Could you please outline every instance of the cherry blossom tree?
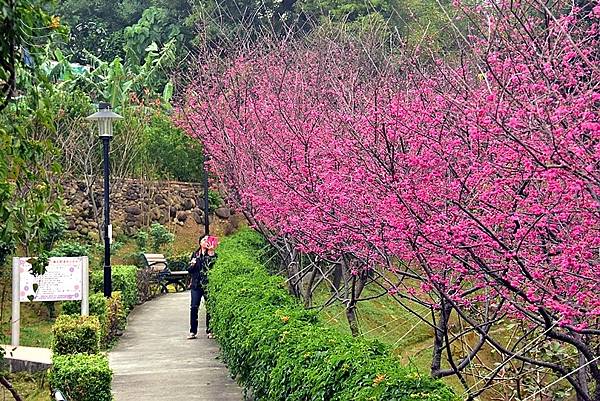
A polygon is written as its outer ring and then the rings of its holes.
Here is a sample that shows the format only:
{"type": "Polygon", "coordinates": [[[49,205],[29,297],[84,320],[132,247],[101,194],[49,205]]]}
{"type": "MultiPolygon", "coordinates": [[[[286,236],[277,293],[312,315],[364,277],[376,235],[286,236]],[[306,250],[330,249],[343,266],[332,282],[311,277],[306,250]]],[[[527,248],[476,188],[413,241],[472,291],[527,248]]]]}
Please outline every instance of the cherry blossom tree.
{"type": "Polygon", "coordinates": [[[555,379],[565,379],[580,400],[600,400],[599,333],[600,297],[600,140],[599,42],[600,4],[593,2],[575,6],[563,0],[548,4],[535,0],[507,2],[497,0],[474,6],[454,4],[468,22],[453,25],[461,51],[441,57],[422,48],[390,50],[374,35],[355,38],[329,33],[294,42],[267,42],[225,60],[204,55],[190,80],[179,109],[178,122],[189,134],[202,140],[211,156],[211,167],[230,199],[279,249],[292,294],[304,297],[307,307],[316,284],[329,283],[332,298],[344,302],[351,330],[357,335],[355,308],[366,285],[374,285],[412,311],[433,329],[432,376],[457,375],[464,387],[466,397],[472,399],[496,386],[496,380],[510,375],[513,385],[494,391],[513,392],[519,399],[557,390],[555,379]],[[495,366],[486,366],[477,356],[487,348],[499,355],[495,366]],[[530,371],[551,372],[532,386],[530,371]],[[415,304],[430,309],[428,314],[419,313],[415,304]],[[509,336],[504,331],[508,326],[515,328],[509,336]],[[476,363],[480,373],[468,369],[476,363]]]}

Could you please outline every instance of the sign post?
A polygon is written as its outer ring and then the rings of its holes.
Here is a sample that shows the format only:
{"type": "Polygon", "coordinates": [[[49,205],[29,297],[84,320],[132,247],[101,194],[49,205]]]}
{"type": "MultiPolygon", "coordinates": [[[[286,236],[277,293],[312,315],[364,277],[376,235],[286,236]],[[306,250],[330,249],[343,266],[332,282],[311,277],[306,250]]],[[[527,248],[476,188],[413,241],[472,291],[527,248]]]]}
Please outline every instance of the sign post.
{"type": "Polygon", "coordinates": [[[13,258],[12,281],[13,288],[12,295],[11,343],[14,347],[19,345],[20,335],[20,303],[34,301],[50,301],[81,300],[81,315],[89,315],[89,286],[88,257],[54,257],[49,259],[49,264],[44,275],[34,276],[30,273],[31,265],[27,262],[30,258],[13,258]],[[37,292],[33,289],[37,287],[37,292]]]}
{"type": "Polygon", "coordinates": [[[19,262],[19,258],[13,258],[12,279],[13,279],[12,288],[12,307],[11,330],[11,346],[18,346],[20,339],[20,285],[19,262]]]}

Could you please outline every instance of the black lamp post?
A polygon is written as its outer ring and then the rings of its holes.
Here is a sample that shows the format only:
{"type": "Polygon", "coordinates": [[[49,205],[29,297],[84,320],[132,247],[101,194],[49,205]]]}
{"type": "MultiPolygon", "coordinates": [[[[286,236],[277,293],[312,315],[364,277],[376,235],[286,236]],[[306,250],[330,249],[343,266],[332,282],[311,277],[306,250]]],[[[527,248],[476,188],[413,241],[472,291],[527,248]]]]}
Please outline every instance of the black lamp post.
{"type": "Polygon", "coordinates": [[[99,111],[87,117],[88,120],[98,122],[99,132],[99,136],[103,143],[103,158],[104,180],[104,224],[103,228],[105,253],[104,251],[104,297],[110,297],[112,292],[111,272],[110,251],[110,239],[111,235],[110,216],[109,189],[109,176],[110,172],[109,157],[109,144],[113,134],[113,120],[121,119],[121,116],[111,111],[111,106],[107,103],[101,102],[98,106],[99,111]]]}
{"type": "Polygon", "coordinates": [[[208,159],[205,149],[203,145],[203,178],[204,200],[204,235],[209,235],[209,201],[208,194],[209,196],[208,185],[208,174],[207,170],[206,163],[208,159]]]}

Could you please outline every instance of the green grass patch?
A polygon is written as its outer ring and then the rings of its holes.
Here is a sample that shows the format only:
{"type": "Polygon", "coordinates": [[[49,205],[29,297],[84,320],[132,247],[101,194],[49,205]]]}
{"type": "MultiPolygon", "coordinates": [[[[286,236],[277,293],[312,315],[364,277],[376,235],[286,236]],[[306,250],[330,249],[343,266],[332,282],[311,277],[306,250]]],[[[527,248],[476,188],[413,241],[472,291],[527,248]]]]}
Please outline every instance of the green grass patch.
{"type": "MultiPolygon", "coordinates": [[[[17,391],[24,401],[50,401],[50,387],[48,381],[47,372],[36,372],[34,373],[22,372],[12,373],[7,375],[7,378],[17,391]]],[[[0,386],[0,398],[3,400],[11,400],[14,398],[7,390],[0,386]]]]}

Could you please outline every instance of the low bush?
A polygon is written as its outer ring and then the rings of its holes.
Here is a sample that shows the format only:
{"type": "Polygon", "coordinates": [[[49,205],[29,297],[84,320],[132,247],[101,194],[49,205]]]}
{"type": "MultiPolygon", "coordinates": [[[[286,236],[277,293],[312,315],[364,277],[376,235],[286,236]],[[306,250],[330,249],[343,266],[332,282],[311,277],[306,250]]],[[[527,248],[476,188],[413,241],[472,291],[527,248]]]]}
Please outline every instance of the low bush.
{"type": "MultiPolygon", "coordinates": [[[[122,294],[122,300],[124,308],[129,311],[135,306],[138,300],[137,275],[138,267],[131,265],[114,265],[112,268],[112,287],[113,291],[120,291],[122,294]]],[[[90,277],[90,287],[92,292],[103,292],[103,270],[94,270],[90,277]]]]}
{"type": "Polygon", "coordinates": [[[97,316],[88,316],[62,315],[57,318],[55,323],[52,328],[53,333],[52,352],[56,355],[60,355],[80,353],[95,354],[99,352],[100,344],[101,329],[99,320],[97,316]]]}
{"type": "Polygon", "coordinates": [[[172,271],[183,271],[188,268],[191,257],[192,251],[183,253],[169,257],[167,259],[167,267],[172,271]]]}
{"type": "MultiPolygon", "coordinates": [[[[89,314],[91,315],[98,316],[102,321],[101,316],[106,316],[106,305],[107,301],[103,294],[99,293],[94,293],[89,296],[89,314]]],[[[81,301],[65,301],[62,305],[62,313],[69,315],[80,315],[81,311],[81,301]]]]}
{"type": "Polygon", "coordinates": [[[49,378],[51,388],[56,389],[60,389],[69,400],[86,401],[112,401],[111,387],[112,381],[112,373],[106,356],[100,355],[75,354],[73,355],[54,355],[52,359],[53,363],[49,378]]]}
{"type": "Polygon", "coordinates": [[[251,388],[255,400],[281,401],[307,400],[356,401],[394,400],[452,401],[457,399],[453,392],[441,382],[420,374],[416,370],[401,366],[399,360],[392,356],[389,349],[380,342],[357,338],[320,324],[315,312],[306,310],[286,292],[282,277],[269,275],[258,259],[262,244],[259,235],[244,229],[234,236],[224,240],[219,249],[219,260],[210,274],[208,307],[212,315],[212,327],[221,345],[223,356],[231,371],[245,387],[251,388]]]}
{"type": "Polygon", "coordinates": [[[111,343],[120,333],[125,327],[126,323],[127,313],[124,307],[122,300],[121,292],[116,291],[112,293],[111,299],[108,299],[107,306],[106,331],[107,335],[106,340],[107,345],[111,343]]]}
{"type": "MultiPolygon", "coordinates": [[[[101,293],[95,293],[89,296],[89,314],[98,317],[100,326],[101,347],[104,348],[110,344],[113,339],[117,329],[123,326],[125,319],[125,312],[123,309],[120,292],[114,292],[109,300],[101,293]]],[[[62,309],[64,314],[80,315],[81,307],[81,301],[68,301],[63,303],[62,309]]]]}
{"type": "Polygon", "coordinates": [[[151,269],[143,268],[139,268],[136,274],[136,280],[138,292],[138,297],[137,302],[140,304],[152,299],[155,294],[155,291],[153,291],[153,278],[152,274],[151,269]]]}
{"type": "Polygon", "coordinates": [[[89,256],[90,252],[90,248],[89,246],[78,241],[62,241],[55,245],[52,249],[49,254],[50,257],[72,257],[89,256]]]}

